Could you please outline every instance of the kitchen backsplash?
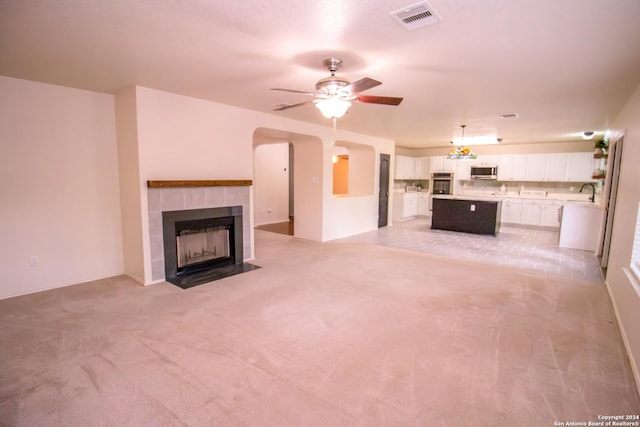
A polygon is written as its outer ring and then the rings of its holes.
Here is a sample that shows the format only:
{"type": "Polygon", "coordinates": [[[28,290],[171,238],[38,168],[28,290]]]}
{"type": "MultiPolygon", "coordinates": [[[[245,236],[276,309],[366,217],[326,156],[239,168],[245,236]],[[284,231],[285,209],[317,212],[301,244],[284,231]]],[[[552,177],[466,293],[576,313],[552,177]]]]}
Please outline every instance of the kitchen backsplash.
{"type": "Polygon", "coordinates": [[[401,191],[405,191],[406,186],[416,186],[420,187],[422,192],[429,192],[429,180],[395,180],[393,186],[393,190],[396,192],[401,191]]]}
{"type": "MultiPolygon", "coordinates": [[[[517,195],[524,191],[528,194],[532,194],[538,191],[543,191],[546,195],[559,194],[569,194],[573,193],[578,194],[583,183],[551,182],[518,182],[516,181],[504,182],[493,180],[456,180],[454,186],[454,194],[463,195],[471,195],[492,194],[490,193],[517,195]],[[506,186],[502,190],[502,185],[506,186]]],[[[393,192],[405,192],[407,186],[416,186],[420,187],[422,192],[429,192],[429,180],[395,180],[393,183],[393,192]]],[[[596,187],[596,199],[601,195],[602,185],[600,182],[591,182],[596,187]]],[[[589,188],[584,192],[589,193],[589,188]]]]}
{"type": "MultiPolygon", "coordinates": [[[[547,193],[578,193],[583,183],[549,182],[504,182],[489,180],[466,180],[462,181],[457,181],[453,192],[464,195],[465,191],[472,192],[500,192],[502,185],[506,187],[505,191],[510,193],[514,192],[518,193],[523,190],[544,191],[547,193]]],[[[596,187],[596,193],[601,192],[601,186],[599,182],[592,182],[596,187]]]]}

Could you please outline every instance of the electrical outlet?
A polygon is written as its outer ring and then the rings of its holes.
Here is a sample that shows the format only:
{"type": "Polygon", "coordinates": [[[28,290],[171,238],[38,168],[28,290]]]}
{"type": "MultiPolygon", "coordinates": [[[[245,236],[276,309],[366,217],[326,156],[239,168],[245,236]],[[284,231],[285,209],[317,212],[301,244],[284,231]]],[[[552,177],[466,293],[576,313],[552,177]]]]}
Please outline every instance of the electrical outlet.
{"type": "Polygon", "coordinates": [[[29,261],[29,265],[31,266],[37,266],[39,261],[37,256],[30,256],[29,261]]]}

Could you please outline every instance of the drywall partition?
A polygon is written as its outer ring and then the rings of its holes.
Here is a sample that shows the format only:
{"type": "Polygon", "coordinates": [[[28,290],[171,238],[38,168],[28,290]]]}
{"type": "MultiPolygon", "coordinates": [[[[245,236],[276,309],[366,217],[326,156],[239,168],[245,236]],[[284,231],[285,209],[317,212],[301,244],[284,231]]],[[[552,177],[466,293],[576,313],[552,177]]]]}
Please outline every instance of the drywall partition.
{"type": "Polygon", "coordinates": [[[294,233],[296,237],[319,241],[323,240],[323,216],[322,197],[324,189],[330,187],[324,185],[327,175],[322,166],[323,148],[321,141],[316,137],[300,135],[291,140],[294,147],[294,216],[295,220],[294,233]]]}
{"type": "Polygon", "coordinates": [[[375,174],[376,166],[375,150],[373,146],[348,142],[336,142],[341,146],[346,147],[349,151],[349,190],[348,194],[351,196],[366,196],[373,195],[376,185],[377,179],[375,174]]]}
{"type": "Polygon", "coordinates": [[[323,143],[317,136],[262,127],[255,130],[253,139],[255,147],[285,140],[290,142],[293,147],[293,205],[293,211],[295,219],[294,236],[301,238],[318,241],[322,240],[323,212],[322,206],[323,184],[324,180],[322,163],[323,155],[323,143]]]}
{"type": "Polygon", "coordinates": [[[137,124],[136,90],[133,86],[116,94],[115,99],[119,178],[122,226],[124,264],[124,273],[141,284],[145,283],[144,251],[149,249],[143,245],[146,226],[141,211],[141,193],[143,189],[139,179],[138,135],[137,124]]]}
{"type": "MultiPolygon", "coordinates": [[[[323,240],[332,240],[376,229],[378,221],[379,157],[380,153],[394,154],[394,148],[393,143],[389,141],[370,137],[366,139],[360,138],[333,140],[325,140],[324,159],[325,176],[331,177],[333,168],[332,157],[336,146],[346,147],[349,151],[349,194],[345,196],[333,196],[331,184],[324,193],[323,240]]],[[[388,205],[392,207],[392,199],[388,205]]]]}
{"type": "Polygon", "coordinates": [[[123,273],[123,263],[114,105],[114,96],[5,77],[0,77],[0,236],[0,263],[4,277],[0,285],[0,298],[29,293],[123,273]]]}
{"type": "Polygon", "coordinates": [[[606,280],[633,368],[637,385],[640,393],[640,282],[630,271],[629,267],[631,260],[636,220],[640,201],[640,170],[637,166],[637,159],[640,159],[640,84],[615,120],[612,128],[624,135],[624,142],[612,237],[606,280]]]}

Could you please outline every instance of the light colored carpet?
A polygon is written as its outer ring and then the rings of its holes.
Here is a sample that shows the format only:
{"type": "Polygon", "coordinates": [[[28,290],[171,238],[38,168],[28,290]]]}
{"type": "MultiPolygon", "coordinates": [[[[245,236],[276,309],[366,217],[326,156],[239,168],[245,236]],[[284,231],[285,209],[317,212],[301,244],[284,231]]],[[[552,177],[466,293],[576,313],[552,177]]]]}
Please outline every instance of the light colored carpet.
{"type": "Polygon", "coordinates": [[[256,230],[256,264],[264,268],[186,290],[165,283],[143,288],[123,276],[0,301],[0,425],[14,426],[553,426],[555,421],[598,421],[598,415],[640,414],[640,402],[604,285],[600,284],[365,244],[345,242],[317,243],[256,230]]]}

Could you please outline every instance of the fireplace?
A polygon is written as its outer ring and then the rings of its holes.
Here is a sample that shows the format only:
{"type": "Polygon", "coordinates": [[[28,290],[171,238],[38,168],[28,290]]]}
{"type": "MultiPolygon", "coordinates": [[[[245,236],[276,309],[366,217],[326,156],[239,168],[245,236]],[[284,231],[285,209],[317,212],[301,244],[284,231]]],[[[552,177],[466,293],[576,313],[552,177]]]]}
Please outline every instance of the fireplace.
{"type": "Polygon", "coordinates": [[[162,212],[163,237],[166,280],[184,289],[255,269],[259,267],[243,262],[243,229],[242,206],[223,207],[162,212]]]}

